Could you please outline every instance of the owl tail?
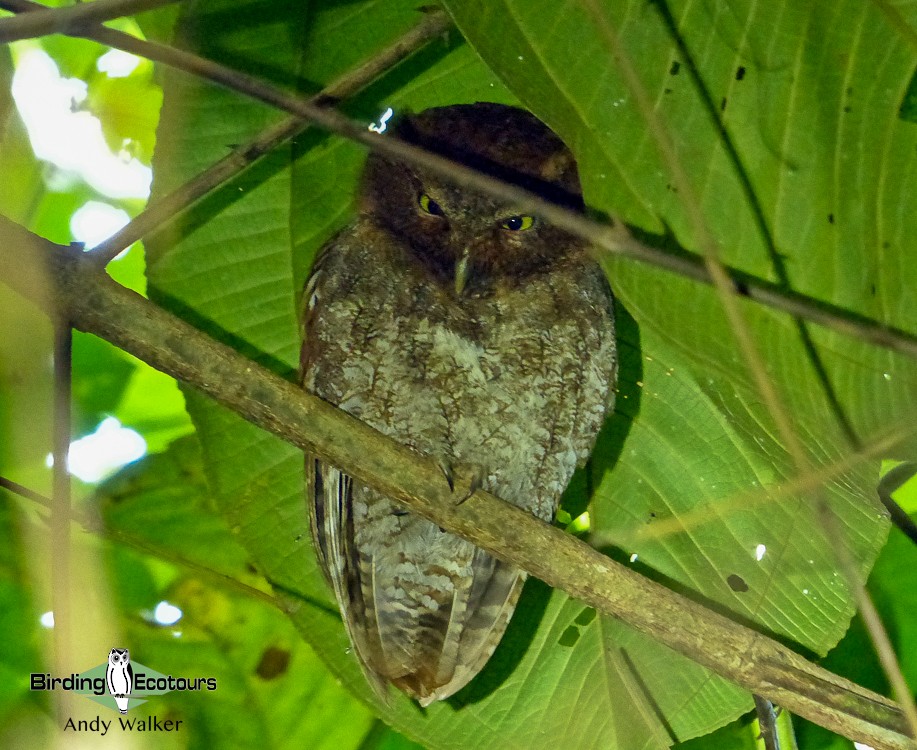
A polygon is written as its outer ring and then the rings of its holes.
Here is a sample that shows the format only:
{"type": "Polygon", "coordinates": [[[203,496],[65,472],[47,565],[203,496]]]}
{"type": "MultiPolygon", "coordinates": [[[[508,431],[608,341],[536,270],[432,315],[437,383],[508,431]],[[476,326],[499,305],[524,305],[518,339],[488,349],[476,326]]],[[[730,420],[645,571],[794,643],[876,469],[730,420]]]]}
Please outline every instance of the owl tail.
{"type": "Polygon", "coordinates": [[[311,530],[319,561],[334,592],[348,634],[366,678],[382,700],[389,703],[387,687],[390,682],[425,705],[449,697],[468,683],[482,668],[498,644],[515,608],[525,575],[461,538],[440,531],[433,523],[411,514],[392,515],[391,502],[369,490],[361,499],[363,518],[352,517],[354,481],[338,470],[310,457],[306,461],[307,478],[312,489],[311,530]]]}
{"type": "Polygon", "coordinates": [[[456,582],[451,591],[451,602],[433,612],[420,608],[406,611],[395,603],[379,599],[373,600],[377,631],[381,648],[381,663],[369,665],[397,687],[413,697],[423,706],[453,695],[477,675],[497,647],[513,613],[525,578],[524,573],[494,558],[467,542],[471,554],[470,577],[456,582]]]}

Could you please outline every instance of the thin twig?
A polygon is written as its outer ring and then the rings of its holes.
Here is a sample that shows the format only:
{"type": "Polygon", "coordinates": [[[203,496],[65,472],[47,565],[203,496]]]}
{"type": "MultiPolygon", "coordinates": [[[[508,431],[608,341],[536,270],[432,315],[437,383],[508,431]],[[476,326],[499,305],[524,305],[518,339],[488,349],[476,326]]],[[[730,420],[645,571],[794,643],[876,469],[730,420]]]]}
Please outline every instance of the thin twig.
{"type": "MultiPolygon", "coordinates": [[[[71,425],[72,328],[65,309],[52,309],[54,328],[54,345],[53,360],[54,370],[52,502],[50,516],[51,598],[54,621],[53,648],[55,669],[61,674],[68,673],[68,666],[71,662],[72,634],[71,599],[71,542],[70,535],[71,487],[68,466],[68,456],[72,432],[71,425]]],[[[59,704],[62,717],[68,710],[67,700],[61,697],[59,704]]]]}
{"type": "Polygon", "coordinates": [[[818,667],[782,645],[648,579],[619,564],[570,535],[483,491],[470,492],[474,478],[464,471],[457,472],[454,492],[449,489],[435,460],[419,455],[216,341],[111,280],[77,250],[55,245],[0,217],[0,278],[45,310],[54,299],[79,329],[89,331],[217,400],[251,422],[320,457],[420,515],[611,616],[616,617],[737,684],[829,729],[876,747],[903,750],[917,747],[906,735],[907,725],[896,704],[818,667]],[[454,497],[468,494],[468,500],[457,505],[454,497]]]}
{"type": "Polygon", "coordinates": [[[166,5],[180,2],[180,0],[96,0],[92,2],[57,8],[48,8],[35,2],[29,9],[9,7],[4,2],[1,7],[18,13],[25,9],[30,12],[15,17],[0,20],[0,43],[7,43],[22,39],[58,33],[63,34],[76,34],[87,24],[109,21],[123,16],[132,15],[166,5]]]}
{"type": "Polygon", "coordinates": [[[772,702],[758,695],[753,695],[754,700],[760,739],[764,746],[764,750],[781,750],[777,736],[776,723],[776,713],[775,708],[772,702]]]}
{"type": "Polygon", "coordinates": [[[51,507],[51,500],[43,495],[6,477],[0,476],[0,486],[15,494],[45,506],[49,511],[51,507]]]}
{"type": "MultiPolygon", "coordinates": [[[[368,132],[364,126],[330,110],[311,105],[306,100],[284,92],[259,80],[187,52],[156,43],[140,40],[107,28],[98,28],[90,36],[95,40],[206,79],[312,122],[322,128],[398,159],[423,166],[459,184],[494,196],[544,218],[589,242],[598,251],[630,258],[702,283],[711,284],[712,279],[702,257],[685,253],[677,255],[638,241],[620,226],[609,226],[543,200],[534,194],[390,137],[379,137],[368,132]]],[[[729,282],[739,295],[865,342],[917,358],[917,335],[779,286],[728,267],[729,282]]],[[[0,0],[0,7],[19,11],[32,4],[26,0],[0,0]]]]}
{"type": "Polygon", "coordinates": [[[603,540],[592,539],[597,543],[617,543],[629,548],[643,541],[662,538],[674,534],[686,532],[714,518],[721,520],[731,513],[742,511],[764,503],[775,503],[781,500],[815,491],[865,462],[887,455],[889,451],[913,436],[913,418],[904,418],[902,422],[891,429],[866,441],[862,449],[848,454],[834,462],[805,472],[772,487],[750,490],[716,502],[709,507],[690,510],[675,517],[656,520],[636,530],[633,536],[627,539],[603,540]]]}
{"type": "MultiPolygon", "coordinates": [[[[119,231],[92,249],[91,257],[101,265],[105,265],[135,242],[149,235],[171,221],[205,195],[241,172],[262,156],[310,127],[310,123],[295,115],[269,128],[248,143],[236,148],[229,154],[169,194],[158,199],[119,231]]],[[[362,64],[341,76],[308,101],[313,105],[326,106],[353,95],[425,44],[444,33],[452,24],[445,12],[437,11],[425,16],[423,20],[393,43],[362,64]]],[[[85,38],[93,35],[91,31],[84,33],[85,38]]]]}

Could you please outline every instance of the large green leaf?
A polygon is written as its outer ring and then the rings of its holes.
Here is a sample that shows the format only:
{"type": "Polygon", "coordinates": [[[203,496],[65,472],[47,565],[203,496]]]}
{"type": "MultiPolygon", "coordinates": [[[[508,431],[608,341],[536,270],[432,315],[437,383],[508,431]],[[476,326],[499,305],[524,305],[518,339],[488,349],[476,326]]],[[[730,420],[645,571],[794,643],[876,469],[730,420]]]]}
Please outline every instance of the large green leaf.
{"type": "MultiPolygon", "coordinates": [[[[897,103],[913,67],[906,50],[874,10],[850,4],[823,30],[834,5],[815,3],[770,17],[740,3],[674,5],[612,2],[603,4],[668,125],[728,263],[839,305],[911,330],[903,241],[908,236],[904,184],[914,149],[910,125],[897,120],[897,103]],[[882,39],[881,88],[865,85],[876,77],[871,50],[882,39]],[[863,99],[848,106],[850,85],[863,99]],[[883,138],[867,123],[884,122],[883,138]]],[[[822,654],[842,636],[853,608],[811,496],[723,507],[720,501],[777,484],[796,471],[753,387],[712,291],[631,263],[612,261],[608,267],[620,300],[621,394],[594,456],[590,541],[644,571],[763,630],[822,654]],[[674,519],[674,531],[652,533],[674,519]]],[[[419,711],[404,698],[376,708],[393,726],[434,747],[550,746],[655,747],[710,731],[750,707],[748,695],[617,623],[591,614],[565,595],[530,583],[506,637],[485,672],[454,700],[419,711]]],[[[590,206],[617,214],[650,234],[669,229],[684,248],[695,249],[685,211],[594,21],[580,4],[517,1],[447,3],[474,51],[457,38],[435,44],[346,105],[349,113],[368,122],[388,106],[402,109],[478,100],[521,101],[563,135],[577,153],[590,206]]],[[[150,293],[202,327],[292,380],[297,360],[296,300],[313,254],[348,218],[362,151],[335,138],[309,131],[197,205],[173,232],[150,244],[150,293]]],[[[289,598],[293,621],[342,680],[365,701],[372,701],[309,548],[299,453],[190,392],[188,402],[204,448],[206,469],[223,511],[264,574],[289,598]]],[[[372,0],[342,4],[248,3],[210,0],[189,4],[179,25],[180,43],[238,68],[311,92],[376,50],[419,19],[413,3],[372,0]]],[[[814,464],[846,456],[851,430],[864,438],[913,411],[913,372],[897,357],[746,305],[748,321],[814,464]]],[[[156,193],[166,192],[280,116],[237,95],[168,75],[156,163],[156,193]]],[[[878,468],[865,462],[829,483],[823,493],[864,573],[884,541],[886,522],[872,495],[878,468]]],[[[579,480],[564,501],[572,509],[586,506],[579,480]]]]}
{"type": "MultiPolygon", "coordinates": [[[[671,174],[615,65],[606,34],[616,34],[670,135],[726,262],[746,272],[900,328],[917,331],[913,310],[915,269],[905,261],[914,212],[907,209],[909,175],[917,155],[917,130],[897,115],[914,67],[914,52],[877,9],[870,4],[817,2],[763,12],[754,3],[604,3],[595,18],[588,2],[534,3],[509,2],[446,2],[461,30],[523,100],[570,141],[581,162],[588,203],[651,232],[669,231],[684,248],[697,251],[686,201],[673,190],[671,174]]],[[[645,360],[641,404],[626,409],[635,419],[624,458],[603,479],[595,509],[609,538],[628,547],[639,527],[699,506],[710,508],[701,523],[635,547],[647,566],[820,653],[843,633],[849,611],[832,548],[811,508],[813,496],[719,512],[715,501],[790,477],[794,469],[753,384],[713,291],[636,264],[614,261],[608,264],[616,290],[641,327],[645,360]]],[[[750,305],[742,307],[772,377],[813,464],[839,460],[855,443],[913,417],[915,375],[910,360],[750,305]]],[[[875,465],[829,483],[825,493],[865,571],[883,537],[883,523],[874,501],[875,465]]]]}

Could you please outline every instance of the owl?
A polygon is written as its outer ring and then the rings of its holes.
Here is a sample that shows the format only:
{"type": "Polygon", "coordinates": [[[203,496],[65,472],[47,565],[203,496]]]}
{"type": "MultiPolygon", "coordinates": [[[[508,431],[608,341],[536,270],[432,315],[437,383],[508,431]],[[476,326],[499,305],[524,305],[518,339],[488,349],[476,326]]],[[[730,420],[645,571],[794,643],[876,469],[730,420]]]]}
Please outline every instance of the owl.
{"type": "MultiPolygon", "coordinates": [[[[322,248],[305,287],[301,386],[419,453],[436,458],[450,484],[451,467],[471,467],[482,488],[550,522],[574,469],[588,458],[599,429],[614,400],[616,349],[612,297],[606,278],[582,241],[542,220],[414,166],[375,153],[365,164],[357,220],[322,248]]],[[[457,692],[481,670],[501,639],[517,603],[525,573],[401,507],[391,499],[314,456],[305,457],[313,542],[365,676],[383,697],[391,683],[425,706],[457,692]]],[[[393,131],[399,138],[535,192],[551,201],[579,210],[583,207],[575,161],[561,140],[529,112],[505,105],[481,103],[436,108],[402,118],[393,131]]]]}
{"type": "Polygon", "coordinates": [[[130,664],[129,651],[125,649],[112,648],[109,654],[106,676],[106,683],[110,694],[115,700],[121,714],[127,714],[129,699],[133,686],[133,670],[130,664]]]}

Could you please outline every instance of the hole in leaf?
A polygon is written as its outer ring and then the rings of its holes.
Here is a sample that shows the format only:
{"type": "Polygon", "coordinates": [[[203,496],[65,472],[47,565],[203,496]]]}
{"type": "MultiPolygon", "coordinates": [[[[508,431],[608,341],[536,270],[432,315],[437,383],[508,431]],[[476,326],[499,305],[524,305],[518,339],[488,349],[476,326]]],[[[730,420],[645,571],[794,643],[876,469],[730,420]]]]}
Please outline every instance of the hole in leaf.
{"type": "Polygon", "coordinates": [[[559,645],[566,647],[573,647],[579,639],[580,635],[579,630],[575,625],[571,625],[563,632],[558,641],[559,645]]]}
{"type": "Polygon", "coordinates": [[[264,651],[256,668],[256,673],[261,679],[268,680],[274,679],[280,676],[286,672],[288,668],[291,656],[290,651],[271,646],[264,651]]]}

